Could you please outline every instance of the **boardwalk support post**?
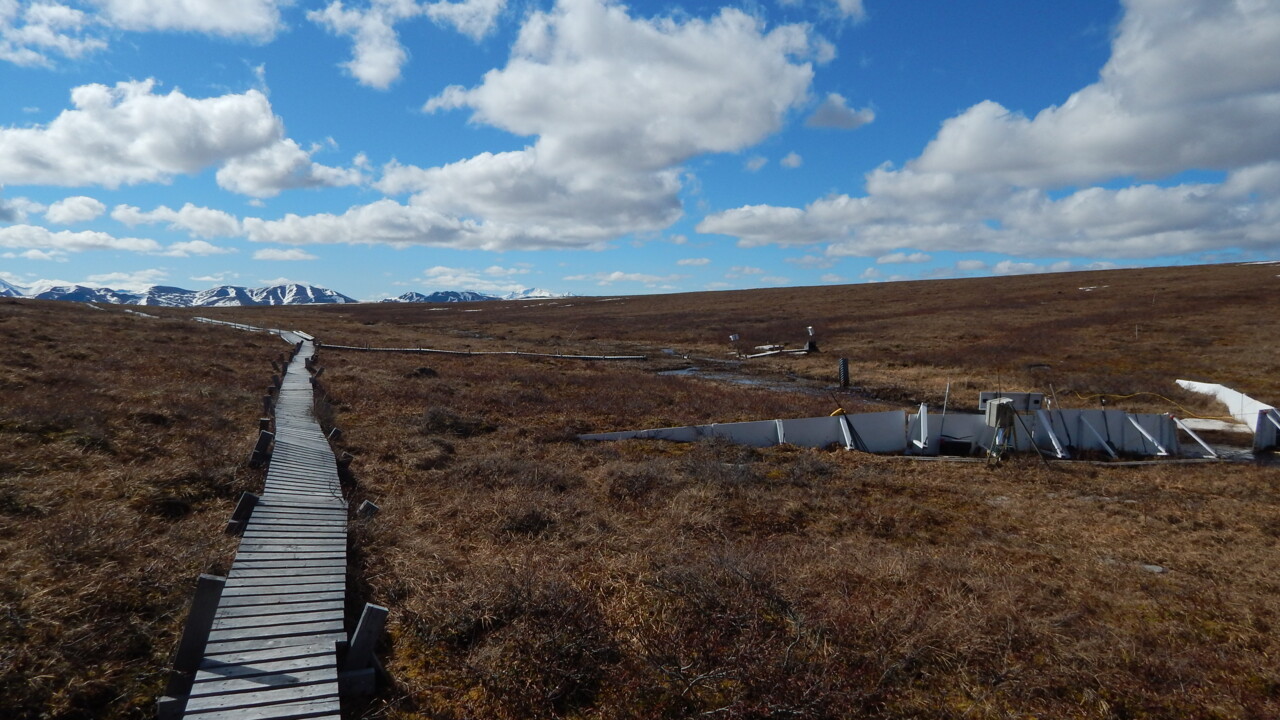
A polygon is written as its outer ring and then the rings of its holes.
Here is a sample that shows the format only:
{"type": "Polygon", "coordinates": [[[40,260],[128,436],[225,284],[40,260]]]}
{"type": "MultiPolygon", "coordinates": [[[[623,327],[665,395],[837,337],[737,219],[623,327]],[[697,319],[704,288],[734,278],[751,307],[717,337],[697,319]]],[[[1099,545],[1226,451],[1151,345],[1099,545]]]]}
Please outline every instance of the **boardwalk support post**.
{"type": "Polygon", "coordinates": [[[367,519],[372,517],[380,512],[379,506],[369,500],[365,500],[358,508],[356,514],[359,519],[367,519]]]}
{"type": "Polygon", "coordinates": [[[216,611],[226,582],[226,577],[201,574],[198,579],[192,606],[187,619],[164,696],[157,703],[157,714],[161,720],[169,720],[181,717],[186,707],[186,702],[212,628],[216,611]]]}
{"type": "Polygon", "coordinates": [[[273,399],[271,395],[262,395],[263,415],[271,415],[273,408],[273,399]]]}
{"type": "Polygon", "coordinates": [[[248,492],[242,492],[238,501],[235,509],[226,527],[226,533],[231,534],[237,534],[242,532],[260,498],[256,495],[248,492]]]}
{"type": "Polygon", "coordinates": [[[249,465],[254,468],[259,467],[266,461],[269,455],[268,450],[274,437],[273,433],[261,429],[258,440],[252,453],[249,461],[249,465]]]}
{"type": "Polygon", "coordinates": [[[340,441],[342,437],[342,432],[338,427],[333,427],[328,435],[328,440],[333,441],[340,441]]]}
{"type": "Polygon", "coordinates": [[[368,695],[373,693],[375,689],[376,658],[374,652],[375,645],[383,630],[389,610],[382,606],[366,603],[355,631],[349,641],[345,657],[340,667],[339,680],[341,692],[350,695],[368,695]]]}

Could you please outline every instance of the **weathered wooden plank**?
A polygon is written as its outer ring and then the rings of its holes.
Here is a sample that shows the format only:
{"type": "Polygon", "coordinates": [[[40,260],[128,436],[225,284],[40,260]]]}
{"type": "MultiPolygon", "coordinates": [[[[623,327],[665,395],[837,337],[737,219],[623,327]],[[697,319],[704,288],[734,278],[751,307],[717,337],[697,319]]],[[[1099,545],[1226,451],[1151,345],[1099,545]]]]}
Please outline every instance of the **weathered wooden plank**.
{"type": "Polygon", "coordinates": [[[293,536],[273,537],[254,540],[241,540],[241,551],[245,552],[276,551],[315,551],[322,548],[345,548],[347,544],[346,538],[332,538],[324,536],[309,537],[292,535],[293,536]]]}
{"type": "Polygon", "coordinates": [[[284,500],[295,499],[301,502],[310,502],[317,499],[330,498],[335,508],[339,506],[341,495],[340,485],[336,479],[331,481],[302,481],[287,479],[285,480],[268,480],[264,490],[264,495],[270,495],[273,499],[284,500]]]}
{"type": "Polygon", "coordinates": [[[272,625],[277,625],[324,622],[336,622],[341,623],[343,619],[343,611],[339,609],[306,609],[284,614],[219,616],[212,626],[212,630],[227,630],[235,628],[264,627],[272,625]]]}
{"type": "Polygon", "coordinates": [[[232,640],[211,642],[206,652],[207,656],[212,657],[217,655],[254,650],[263,650],[273,648],[283,648],[299,645],[308,645],[314,642],[323,641],[333,643],[347,641],[345,633],[338,632],[317,635],[310,637],[303,636],[268,638],[261,638],[250,640],[232,640]]]}
{"type": "Polygon", "coordinates": [[[238,576],[227,581],[227,587],[242,588],[301,585],[324,584],[337,584],[345,581],[345,569],[341,569],[344,571],[313,575],[287,575],[279,574],[273,577],[269,576],[238,576]]]}
{"type": "Polygon", "coordinates": [[[339,567],[345,567],[345,558],[325,559],[293,560],[274,558],[247,560],[233,564],[231,574],[235,574],[240,570],[252,570],[282,568],[322,568],[334,566],[339,567]]]}
{"type": "Polygon", "coordinates": [[[272,605],[231,606],[220,608],[218,612],[218,619],[236,617],[262,616],[280,614],[299,613],[316,611],[344,613],[344,603],[340,600],[324,600],[301,603],[287,603],[272,605]]]}
{"type": "Polygon", "coordinates": [[[246,529],[250,526],[289,525],[298,525],[333,526],[346,527],[345,513],[334,513],[275,513],[258,517],[256,521],[252,520],[247,524],[246,529]]]}
{"type": "Polygon", "coordinates": [[[307,520],[288,519],[284,520],[267,520],[245,528],[245,532],[304,532],[345,534],[347,528],[345,522],[333,520],[307,520]]]}
{"type": "Polygon", "coordinates": [[[247,552],[237,556],[237,560],[294,560],[299,561],[333,559],[346,560],[345,552],[318,552],[312,553],[291,551],[274,553],[270,552],[256,552],[247,552]]]}
{"type": "Polygon", "coordinates": [[[260,518],[256,524],[252,522],[246,525],[244,531],[263,530],[284,530],[314,528],[320,530],[332,532],[345,532],[347,527],[346,519],[338,516],[313,515],[309,516],[276,516],[260,518]]]}
{"type": "Polygon", "coordinates": [[[233,673],[253,673],[255,667],[276,662],[297,662],[309,667],[318,663],[329,662],[336,663],[336,651],[332,643],[314,642],[284,646],[225,653],[207,656],[202,662],[201,668],[220,677],[227,676],[233,673]]]}
{"type": "Polygon", "coordinates": [[[246,527],[256,524],[300,524],[312,523],[317,524],[336,524],[346,526],[346,514],[344,510],[340,512],[274,512],[262,515],[250,520],[246,527]]]}
{"type": "Polygon", "coordinates": [[[230,599],[244,596],[261,595],[270,595],[288,593],[331,592],[341,592],[345,590],[345,582],[334,582],[330,583],[307,583],[269,586],[247,585],[227,586],[222,597],[230,599]]]}
{"type": "Polygon", "coordinates": [[[252,564],[232,565],[232,573],[228,577],[237,578],[254,578],[271,577],[271,573],[283,578],[292,578],[298,575],[323,575],[342,574],[346,569],[347,564],[341,560],[322,560],[320,565],[313,562],[299,562],[295,565],[288,564],[288,561],[270,562],[256,562],[252,564]]]}
{"type": "Polygon", "coordinates": [[[277,478],[268,478],[265,483],[275,488],[290,487],[298,487],[312,489],[322,492],[339,486],[338,478],[318,478],[313,474],[305,475],[283,475],[277,478]]]}
{"type": "Polygon", "coordinates": [[[252,676],[221,679],[195,684],[190,697],[194,698],[250,692],[275,688],[296,687],[336,681],[337,675],[333,668],[308,669],[289,668],[283,671],[252,676]]]}
{"type": "MultiPolygon", "coordinates": [[[[234,594],[226,597],[219,603],[219,607],[242,607],[248,605],[285,605],[292,602],[318,602],[328,600],[342,600],[345,593],[343,589],[326,589],[322,591],[283,593],[248,594],[234,594]]],[[[332,584],[323,587],[333,588],[332,584]]]]}
{"type": "Polygon", "coordinates": [[[267,503],[257,508],[254,516],[258,517],[260,512],[265,517],[280,515],[294,516],[299,515],[310,515],[339,516],[345,514],[345,504],[330,498],[322,500],[318,498],[314,501],[299,501],[288,504],[277,504],[276,498],[269,496],[263,496],[267,503]]]}
{"type": "Polygon", "coordinates": [[[313,539],[343,540],[347,534],[345,526],[327,525],[306,525],[302,526],[286,525],[268,525],[245,531],[253,534],[241,540],[255,543],[294,539],[302,540],[313,539]]]}
{"type": "Polygon", "coordinates": [[[345,549],[347,544],[345,538],[339,539],[321,537],[287,537],[267,538],[249,541],[242,541],[239,552],[247,554],[265,552],[317,552],[321,551],[340,552],[345,549]]]}
{"type": "Polygon", "coordinates": [[[284,623],[276,625],[264,625],[245,627],[228,627],[211,631],[210,636],[210,642],[244,640],[258,638],[269,638],[307,636],[328,632],[341,633],[343,629],[342,621],[325,620],[316,622],[284,623]]]}
{"type": "Polygon", "coordinates": [[[344,557],[346,545],[342,543],[325,543],[318,545],[314,545],[298,542],[286,541],[277,542],[259,541],[243,547],[238,553],[237,557],[242,556],[246,559],[258,559],[253,556],[265,554],[286,557],[297,555],[299,559],[306,559],[320,553],[335,554],[340,557],[344,557]]]}
{"type": "MultiPolygon", "coordinates": [[[[303,701],[319,702],[332,699],[334,712],[338,710],[338,702],[336,680],[326,684],[301,685],[266,688],[251,692],[191,698],[188,702],[187,717],[204,717],[196,713],[218,710],[237,710],[241,712],[249,712],[255,710],[264,710],[272,706],[303,701]]],[[[257,717],[270,718],[277,718],[282,716],[265,713],[257,717]]],[[[254,717],[251,715],[238,715],[235,717],[254,717]]],[[[286,715],[286,717],[297,717],[297,715],[286,715]]]]}

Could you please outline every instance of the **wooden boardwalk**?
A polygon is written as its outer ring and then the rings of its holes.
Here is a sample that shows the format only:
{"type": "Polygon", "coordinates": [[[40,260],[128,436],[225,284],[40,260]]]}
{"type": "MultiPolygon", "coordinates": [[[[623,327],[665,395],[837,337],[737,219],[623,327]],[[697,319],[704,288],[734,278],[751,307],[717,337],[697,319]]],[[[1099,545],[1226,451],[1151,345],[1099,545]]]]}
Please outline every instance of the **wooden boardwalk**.
{"type": "Polygon", "coordinates": [[[263,493],[248,521],[214,616],[214,623],[186,705],[185,717],[200,720],[278,720],[340,717],[336,642],[346,641],[344,622],[348,508],[342,496],[335,457],[312,412],[312,389],[305,363],[315,352],[310,339],[283,335],[288,340],[302,340],[301,348],[286,369],[276,406],[274,447],[263,493]]]}

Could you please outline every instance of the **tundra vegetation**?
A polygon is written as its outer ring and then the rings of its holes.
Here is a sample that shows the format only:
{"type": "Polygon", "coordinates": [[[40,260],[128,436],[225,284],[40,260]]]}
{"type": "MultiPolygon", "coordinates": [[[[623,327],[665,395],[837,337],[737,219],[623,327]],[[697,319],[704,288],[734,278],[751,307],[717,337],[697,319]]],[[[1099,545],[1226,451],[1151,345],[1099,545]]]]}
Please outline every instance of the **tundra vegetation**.
{"type": "MultiPolygon", "coordinates": [[[[1264,400],[1280,401],[1274,265],[1243,265],[647,297],[587,298],[450,305],[378,305],[202,310],[203,314],[254,325],[305,329],[329,345],[649,355],[643,364],[322,350],[318,418],[343,430],[340,449],[355,456],[347,478],[354,500],[373,499],[383,512],[353,525],[351,582],[357,595],[392,609],[381,656],[394,683],[355,716],[397,718],[927,717],[1263,718],[1279,716],[1280,476],[1269,464],[1045,464],[1023,457],[992,467],[789,447],[750,449],[724,443],[580,442],[580,432],[878,410],[922,402],[972,409],[985,389],[1053,391],[1062,407],[1096,406],[1214,416],[1224,409],[1173,386],[1177,376],[1223,382],[1264,400]],[[727,363],[731,332],[743,346],[806,340],[811,325],[822,353],[727,363]],[[753,385],[656,373],[691,364],[760,381],[753,385]],[[837,357],[849,357],[853,389],[833,389],[837,357]]],[[[0,408],[0,666],[5,704],[20,717],[145,717],[160,690],[196,573],[226,569],[235,545],[219,533],[237,492],[260,480],[243,462],[256,432],[259,396],[282,344],[274,338],[190,323],[190,310],[158,310],[159,320],[48,303],[17,301],[0,306],[3,402],[0,408]]]]}

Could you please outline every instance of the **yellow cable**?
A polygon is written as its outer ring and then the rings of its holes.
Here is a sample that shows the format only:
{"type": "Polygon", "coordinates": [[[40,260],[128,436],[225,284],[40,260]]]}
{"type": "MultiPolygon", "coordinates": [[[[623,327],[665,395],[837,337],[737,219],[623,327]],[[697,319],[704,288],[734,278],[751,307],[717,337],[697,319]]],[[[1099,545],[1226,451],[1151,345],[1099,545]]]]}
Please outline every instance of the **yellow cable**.
{"type": "Polygon", "coordinates": [[[1102,397],[1108,397],[1122,400],[1144,395],[1150,395],[1161,399],[1176,407],[1184,413],[1186,418],[1205,419],[1231,421],[1236,419],[1231,416],[1203,416],[1194,413],[1178,403],[1162,395],[1152,392],[1140,392],[1127,395],[1103,394],[1096,394],[1088,396],[1081,395],[1077,392],[1073,391],[1074,395],[1081,400],[1088,401],[1102,397]]]}

